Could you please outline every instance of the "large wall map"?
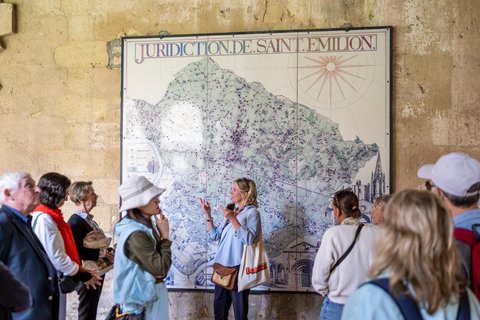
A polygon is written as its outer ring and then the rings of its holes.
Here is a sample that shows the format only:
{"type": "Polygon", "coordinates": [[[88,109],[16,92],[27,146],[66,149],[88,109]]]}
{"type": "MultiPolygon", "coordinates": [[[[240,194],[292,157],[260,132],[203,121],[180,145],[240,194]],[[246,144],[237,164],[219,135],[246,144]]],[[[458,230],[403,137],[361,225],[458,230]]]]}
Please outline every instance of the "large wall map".
{"type": "Polygon", "coordinates": [[[137,175],[144,175],[157,185],[168,189],[161,197],[161,207],[170,221],[173,258],[173,264],[167,279],[169,288],[213,289],[210,280],[217,242],[208,241],[205,218],[198,200],[205,197],[214,207],[214,222],[217,226],[224,217],[217,206],[229,203],[232,180],[241,177],[251,177],[257,184],[264,239],[271,262],[272,283],[259,289],[281,291],[310,291],[313,262],[324,232],[333,224],[331,204],[333,192],[341,188],[352,187],[360,198],[364,221],[369,222],[374,198],[389,191],[390,153],[390,28],[375,29],[265,33],[170,37],[123,38],[122,158],[122,181],[137,175]]]}

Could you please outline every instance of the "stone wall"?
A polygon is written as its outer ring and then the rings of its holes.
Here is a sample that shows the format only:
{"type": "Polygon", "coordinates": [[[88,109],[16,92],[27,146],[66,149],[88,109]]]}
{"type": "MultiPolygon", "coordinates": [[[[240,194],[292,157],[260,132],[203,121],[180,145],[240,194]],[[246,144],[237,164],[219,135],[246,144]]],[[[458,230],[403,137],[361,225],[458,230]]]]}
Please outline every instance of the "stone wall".
{"type": "MultiPolygon", "coordinates": [[[[478,104],[480,100],[480,60],[476,57],[479,49],[480,7],[477,0],[456,1],[452,0],[421,1],[409,0],[344,0],[334,1],[300,0],[237,1],[195,0],[174,1],[130,0],[48,0],[36,1],[8,0],[0,4],[0,172],[23,169],[31,172],[36,180],[47,171],[59,171],[74,180],[92,180],[100,198],[94,213],[102,228],[111,233],[117,217],[120,164],[120,92],[121,76],[119,54],[107,49],[120,36],[156,35],[163,30],[175,35],[182,34],[329,28],[336,28],[347,22],[356,27],[393,26],[393,170],[393,188],[418,187],[423,182],[416,178],[416,171],[423,163],[432,163],[442,154],[453,151],[464,151],[480,160],[480,130],[478,104]]],[[[251,317],[257,319],[317,319],[322,299],[316,294],[275,294],[252,295],[251,317]]],[[[170,299],[172,319],[211,319],[213,315],[211,292],[170,292],[170,299]]],[[[113,303],[107,278],[101,309],[103,313],[113,303]]],[[[68,216],[74,209],[69,202],[64,209],[68,216]]],[[[70,310],[74,311],[75,295],[70,296],[70,310]]]]}

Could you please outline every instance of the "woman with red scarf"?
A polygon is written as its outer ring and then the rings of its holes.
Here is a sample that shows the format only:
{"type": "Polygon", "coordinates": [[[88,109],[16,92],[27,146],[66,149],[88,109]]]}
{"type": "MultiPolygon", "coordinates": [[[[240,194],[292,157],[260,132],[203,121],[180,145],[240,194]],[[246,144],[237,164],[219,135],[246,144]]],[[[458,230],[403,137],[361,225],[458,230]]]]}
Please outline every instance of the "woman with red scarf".
{"type": "MultiPolygon", "coordinates": [[[[81,262],[70,227],[64,218],[60,208],[68,198],[68,192],[71,182],[67,177],[55,172],[51,172],[43,175],[40,179],[38,185],[41,190],[40,197],[40,203],[33,212],[32,226],[36,234],[43,245],[51,262],[58,272],[66,276],[71,276],[75,282],[82,281],[88,286],[93,286],[100,285],[99,278],[93,275],[94,270],[88,270],[81,267],[81,262]]],[[[59,320],[66,319],[66,294],[60,293],[60,305],[59,320]]]]}

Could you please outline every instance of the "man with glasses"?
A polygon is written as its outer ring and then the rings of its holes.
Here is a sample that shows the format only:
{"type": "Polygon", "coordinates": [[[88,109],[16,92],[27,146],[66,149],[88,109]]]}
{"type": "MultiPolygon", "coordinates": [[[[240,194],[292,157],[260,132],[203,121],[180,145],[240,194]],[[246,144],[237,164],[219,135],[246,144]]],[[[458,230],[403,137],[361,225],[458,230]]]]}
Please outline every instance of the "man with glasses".
{"type": "MultiPolygon", "coordinates": [[[[428,164],[421,167],[417,172],[417,176],[424,179],[429,179],[425,185],[427,189],[432,191],[442,198],[452,215],[454,223],[455,229],[465,229],[473,232],[477,243],[480,239],[480,233],[477,232],[475,224],[479,224],[478,232],[480,229],[480,210],[478,204],[480,197],[480,162],[472,158],[468,154],[455,152],[443,156],[434,164],[428,164]]],[[[463,275],[472,280],[471,251],[471,247],[463,242],[457,240],[457,246],[462,264],[463,268],[463,275]]]]}

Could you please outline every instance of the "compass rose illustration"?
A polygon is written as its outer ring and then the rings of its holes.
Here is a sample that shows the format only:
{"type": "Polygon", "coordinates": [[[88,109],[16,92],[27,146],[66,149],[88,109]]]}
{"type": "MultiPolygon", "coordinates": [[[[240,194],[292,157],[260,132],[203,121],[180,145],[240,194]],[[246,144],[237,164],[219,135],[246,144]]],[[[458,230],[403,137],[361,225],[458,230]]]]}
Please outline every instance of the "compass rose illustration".
{"type": "Polygon", "coordinates": [[[304,58],[313,64],[306,65],[297,67],[308,71],[303,73],[305,76],[299,79],[299,82],[308,82],[308,87],[304,88],[305,93],[315,94],[312,98],[319,100],[322,93],[327,94],[330,107],[334,101],[333,95],[340,93],[342,101],[348,98],[347,91],[355,93],[359,90],[359,87],[366,78],[365,74],[359,72],[359,68],[371,67],[373,64],[363,64],[357,61],[358,54],[350,57],[344,57],[340,55],[336,56],[321,56],[317,59],[309,57],[304,58]],[[356,86],[355,82],[357,79],[361,81],[356,86]]]}

